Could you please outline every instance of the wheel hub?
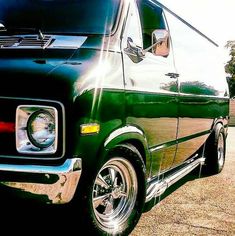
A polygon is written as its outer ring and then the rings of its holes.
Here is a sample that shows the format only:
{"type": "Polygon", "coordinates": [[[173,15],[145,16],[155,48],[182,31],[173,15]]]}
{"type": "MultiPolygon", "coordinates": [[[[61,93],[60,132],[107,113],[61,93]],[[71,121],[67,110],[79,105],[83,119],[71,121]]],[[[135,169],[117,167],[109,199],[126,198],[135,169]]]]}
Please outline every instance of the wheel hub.
{"type": "Polygon", "coordinates": [[[121,191],[122,193],[122,187],[121,186],[119,187],[118,185],[116,188],[115,186],[112,190],[111,195],[114,199],[117,199],[121,197],[122,196],[121,191]]]}

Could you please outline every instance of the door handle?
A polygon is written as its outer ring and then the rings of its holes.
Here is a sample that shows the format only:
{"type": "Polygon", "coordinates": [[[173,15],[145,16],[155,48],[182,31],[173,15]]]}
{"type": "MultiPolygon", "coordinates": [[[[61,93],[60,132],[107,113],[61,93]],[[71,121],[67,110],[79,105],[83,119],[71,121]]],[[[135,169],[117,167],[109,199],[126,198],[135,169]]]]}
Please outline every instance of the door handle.
{"type": "Polygon", "coordinates": [[[179,77],[179,74],[177,73],[168,73],[164,75],[171,77],[169,78],[175,78],[175,79],[179,77]]]}

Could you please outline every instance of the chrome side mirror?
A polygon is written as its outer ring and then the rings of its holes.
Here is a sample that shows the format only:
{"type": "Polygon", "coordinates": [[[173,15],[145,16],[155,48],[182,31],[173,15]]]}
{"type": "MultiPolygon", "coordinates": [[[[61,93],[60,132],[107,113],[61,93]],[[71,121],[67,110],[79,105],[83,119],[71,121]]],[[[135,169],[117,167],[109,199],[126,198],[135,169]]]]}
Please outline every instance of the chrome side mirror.
{"type": "Polygon", "coordinates": [[[158,30],[154,30],[152,34],[152,53],[157,56],[161,56],[166,57],[169,55],[170,49],[170,36],[168,31],[164,29],[156,29],[158,30]]]}

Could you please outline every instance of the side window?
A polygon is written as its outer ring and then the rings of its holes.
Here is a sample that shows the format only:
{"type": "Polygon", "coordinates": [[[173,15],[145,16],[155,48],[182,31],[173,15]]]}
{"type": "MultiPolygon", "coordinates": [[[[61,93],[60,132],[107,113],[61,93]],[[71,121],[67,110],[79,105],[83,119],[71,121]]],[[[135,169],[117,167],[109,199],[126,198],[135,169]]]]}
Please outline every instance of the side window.
{"type": "Polygon", "coordinates": [[[198,33],[183,22],[168,12],[165,12],[166,18],[170,28],[172,36],[172,44],[174,48],[175,63],[177,70],[180,75],[180,86],[181,92],[188,94],[199,94],[214,95],[217,91],[222,91],[222,94],[225,93],[224,89],[224,81],[220,79],[224,77],[224,73],[223,66],[221,67],[219,52],[217,47],[216,47],[205,38],[198,34],[198,33]]]}
{"type": "Polygon", "coordinates": [[[152,44],[152,33],[157,29],[162,29],[160,30],[166,29],[166,25],[163,14],[163,10],[161,8],[147,0],[138,0],[138,5],[140,16],[141,23],[143,34],[143,42],[144,48],[149,48],[152,44]]]}
{"type": "Polygon", "coordinates": [[[143,42],[142,38],[141,27],[138,10],[133,0],[130,5],[128,17],[124,33],[123,48],[126,48],[127,46],[127,39],[130,38],[136,46],[143,48],[143,42]]]}

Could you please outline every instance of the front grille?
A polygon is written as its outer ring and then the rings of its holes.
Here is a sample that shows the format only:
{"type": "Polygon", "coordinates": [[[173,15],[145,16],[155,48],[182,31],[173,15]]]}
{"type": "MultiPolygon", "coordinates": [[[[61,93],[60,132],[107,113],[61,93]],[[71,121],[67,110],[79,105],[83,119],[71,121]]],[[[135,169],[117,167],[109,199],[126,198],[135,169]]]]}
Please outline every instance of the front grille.
{"type": "MultiPolygon", "coordinates": [[[[5,156],[9,155],[13,155],[16,153],[15,142],[15,133],[14,129],[7,129],[2,127],[0,130],[0,157],[1,155],[5,156]]],[[[15,101],[6,99],[4,98],[0,98],[0,107],[5,108],[1,110],[0,117],[0,125],[1,123],[3,127],[5,123],[6,124],[14,124],[12,125],[14,128],[15,120],[15,112],[16,108],[14,107],[18,104],[15,101]]]]}
{"type": "Polygon", "coordinates": [[[14,48],[18,47],[23,48],[46,48],[52,42],[53,38],[50,36],[46,36],[42,39],[41,39],[36,35],[34,36],[25,36],[19,37],[11,36],[13,37],[7,36],[0,36],[0,48],[9,48],[14,47],[14,48]]]}

